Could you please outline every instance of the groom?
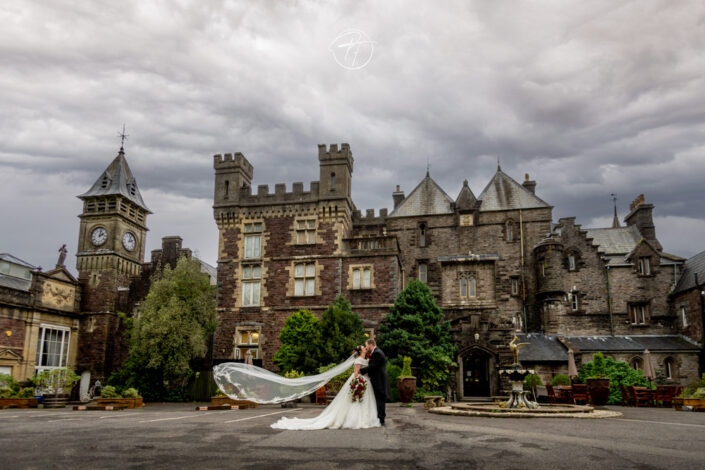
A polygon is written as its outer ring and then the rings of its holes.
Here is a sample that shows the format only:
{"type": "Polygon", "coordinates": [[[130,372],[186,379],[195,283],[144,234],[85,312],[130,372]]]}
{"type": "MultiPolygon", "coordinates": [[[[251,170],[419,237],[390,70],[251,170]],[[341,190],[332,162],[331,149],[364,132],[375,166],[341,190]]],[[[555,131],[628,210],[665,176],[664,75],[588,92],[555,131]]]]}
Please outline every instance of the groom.
{"type": "Polygon", "coordinates": [[[385,416],[386,400],[391,397],[390,387],[386,367],[386,357],[381,349],[377,348],[375,340],[369,338],[366,342],[367,349],[370,353],[369,363],[367,367],[361,367],[360,374],[368,374],[374,393],[376,401],[378,417],[382,426],[385,426],[385,416]]]}

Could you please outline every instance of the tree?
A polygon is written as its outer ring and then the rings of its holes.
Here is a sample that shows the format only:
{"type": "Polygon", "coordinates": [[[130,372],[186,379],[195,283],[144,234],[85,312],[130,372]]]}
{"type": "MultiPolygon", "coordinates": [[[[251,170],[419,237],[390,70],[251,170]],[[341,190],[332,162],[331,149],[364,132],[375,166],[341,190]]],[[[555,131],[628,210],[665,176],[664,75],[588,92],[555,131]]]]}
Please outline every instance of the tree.
{"type": "Polygon", "coordinates": [[[208,343],[217,326],[215,307],[215,288],[200,270],[200,265],[197,261],[182,257],[173,270],[167,265],[161,272],[153,277],[149,292],[131,324],[129,356],[122,369],[110,381],[137,388],[147,399],[165,399],[171,390],[184,388],[188,379],[193,373],[190,367],[190,360],[205,357],[208,351],[208,343]]]}
{"type": "Polygon", "coordinates": [[[366,338],[362,321],[358,315],[352,312],[350,303],[340,294],[323,314],[320,325],[320,339],[319,360],[322,365],[333,363],[337,364],[349,357],[355,346],[364,344],[366,338]]]}
{"type": "Polygon", "coordinates": [[[320,321],[310,311],[303,309],[293,314],[287,319],[279,337],[282,345],[278,352],[274,356],[273,360],[285,373],[294,370],[306,373],[315,373],[320,364],[318,350],[320,346],[320,321]]]}
{"type": "Polygon", "coordinates": [[[390,311],[383,319],[380,326],[379,341],[380,348],[398,365],[403,356],[411,357],[423,385],[428,390],[436,390],[447,384],[450,374],[449,367],[454,364],[455,349],[450,336],[450,322],[444,321],[442,309],[438,307],[428,287],[418,280],[411,280],[405,289],[400,293],[390,311]]]}

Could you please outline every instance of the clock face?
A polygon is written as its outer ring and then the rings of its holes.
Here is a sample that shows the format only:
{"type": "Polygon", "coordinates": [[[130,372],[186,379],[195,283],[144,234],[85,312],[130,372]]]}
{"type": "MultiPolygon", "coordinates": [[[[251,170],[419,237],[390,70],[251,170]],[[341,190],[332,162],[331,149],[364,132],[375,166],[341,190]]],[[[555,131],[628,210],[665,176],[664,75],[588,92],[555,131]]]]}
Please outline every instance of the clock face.
{"type": "Polygon", "coordinates": [[[123,246],[129,251],[130,251],[134,250],[136,243],[135,237],[132,233],[128,232],[127,232],[123,235],[122,240],[123,246]]]}
{"type": "Polygon", "coordinates": [[[92,231],[91,236],[91,242],[96,246],[100,246],[104,244],[107,240],[107,233],[106,229],[102,227],[98,227],[92,231]]]}

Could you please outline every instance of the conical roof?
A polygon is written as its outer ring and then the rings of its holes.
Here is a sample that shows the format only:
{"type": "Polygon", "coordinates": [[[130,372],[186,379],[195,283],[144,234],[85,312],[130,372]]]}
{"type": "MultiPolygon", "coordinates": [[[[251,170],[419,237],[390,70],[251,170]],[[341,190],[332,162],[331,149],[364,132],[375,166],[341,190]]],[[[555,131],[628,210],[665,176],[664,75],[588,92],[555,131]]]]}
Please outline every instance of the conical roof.
{"type": "Polygon", "coordinates": [[[126,160],[122,146],[119,153],[88,191],[78,197],[82,199],[92,197],[114,195],[120,195],[128,199],[151,214],[145,204],[142,198],[135,179],[132,174],[126,160]]]}
{"type": "Polygon", "coordinates": [[[498,167],[497,171],[492,179],[481,193],[479,199],[482,203],[480,207],[481,212],[509,210],[515,209],[548,208],[551,206],[536,196],[530,191],[514,180],[506,174],[498,167]]]}
{"type": "Polygon", "coordinates": [[[463,186],[456,200],[455,205],[458,210],[462,212],[463,211],[471,210],[475,209],[478,203],[476,198],[469,187],[467,179],[463,181],[463,186]]]}
{"type": "Polygon", "coordinates": [[[453,201],[427,173],[426,177],[422,180],[416,188],[399,204],[389,216],[392,217],[417,216],[440,214],[449,214],[453,213],[452,208],[453,201]]]}

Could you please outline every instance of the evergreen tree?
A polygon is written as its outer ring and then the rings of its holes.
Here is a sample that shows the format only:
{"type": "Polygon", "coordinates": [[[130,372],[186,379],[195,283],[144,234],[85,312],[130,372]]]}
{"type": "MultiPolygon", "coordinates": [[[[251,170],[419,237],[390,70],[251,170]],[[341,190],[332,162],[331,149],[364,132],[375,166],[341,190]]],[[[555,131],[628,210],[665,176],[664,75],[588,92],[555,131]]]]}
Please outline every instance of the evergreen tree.
{"type": "Polygon", "coordinates": [[[175,396],[182,396],[188,379],[193,373],[190,367],[190,360],[205,357],[208,351],[208,342],[217,326],[215,287],[211,285],[207,276],[203,274],[197,261],[182,257],[173,270],[167,265],[162,272],[153,277],[150,289],[135,318],[131,319],[129,356],[122,369],[111,378],[112,383],[137,388],[147,400],[168,399],[171,392],[176,390],[175,396]]]}
{"type": "Polygon", "coordinates": [[[294,370],[308,374],[315,373],[319,365],[320,331],[320,320],[307,310],[303,309],[291,315],[287,320],[279,336],[282,345],[272,360],[280,367],[283,372],[289,372],[294,370]]]}
{"type": "Polygon", "coordinates": [[[436,390],[446,385],[449,378],[449,367],[454,364],[455,349],[450,336],[450,322],[444,321],[442,309],[438,307],[428,287],[418,280],[411,280],[406,288],[400,293],[390,311],[381,322],[379,336],[379,347],[399,366],[402,357],[407,356],[412,358],[414,368],[426,390],[436,390]]]}
{"type": "Polygon", "coordinates": [[[320,326],[321,330],[320,340],[319,359],[321,366],[333,363],[338,364],[349,357],[355,346],[364,344],[366,339],[362,321],[356,313],[352,312],[350,303],[340,294],[323,314],[320,326]]]}

